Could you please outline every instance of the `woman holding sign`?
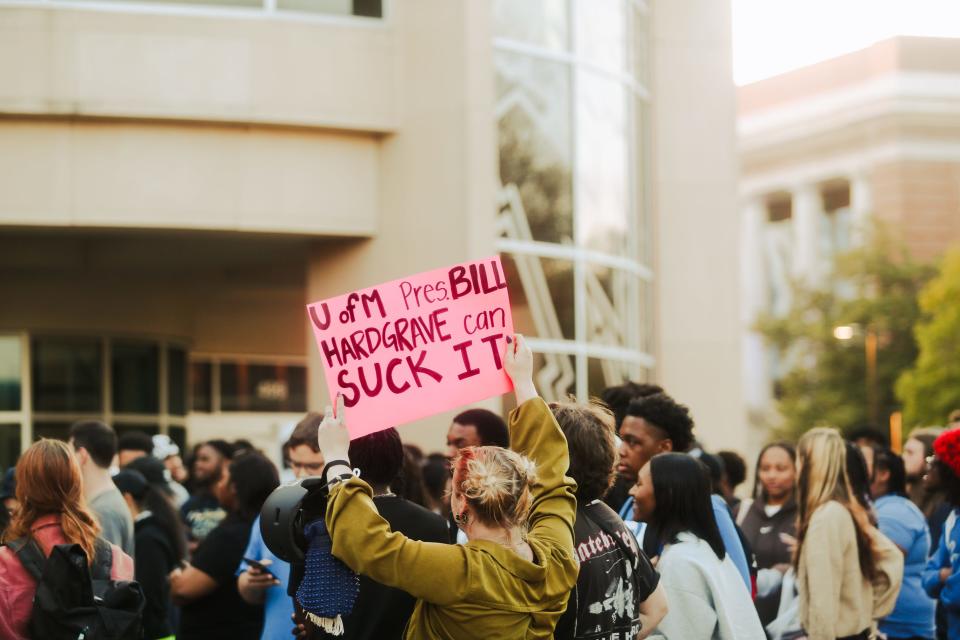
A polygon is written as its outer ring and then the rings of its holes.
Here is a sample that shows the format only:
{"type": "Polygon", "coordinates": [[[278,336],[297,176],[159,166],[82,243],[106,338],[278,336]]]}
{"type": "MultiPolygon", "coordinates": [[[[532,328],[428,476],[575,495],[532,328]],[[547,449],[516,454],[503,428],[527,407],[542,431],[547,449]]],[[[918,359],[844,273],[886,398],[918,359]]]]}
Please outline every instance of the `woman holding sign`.
{"type": "Polygon", "coordinates": [[[329,408],[318,433],[319,447],[328,463],[327,480],[332,482],[325,520],[333,542],[333,554],[354,570],[383,584],[403,589],[418,598],[404,637],[433,639],[550,638],[577,578],[578,568],[573,547],[573,529],[576,507],[574,481],[564,476],[569,458],[565,440],[548,406],[540,399],[532,381],[533,355],[520,336],[512,341],[508,336],[504,367],[514,384],[518,408],[511,413],[509,422],[512,450],[489,446],[463,448],[453,463],[451,507],[459,527],[465,532],[470,542],[461,546],[413,541],[392,531],[373,505],[371,487],[351,474],[347,456],[349,440],[341,398],[335,418],[329,408]]]}

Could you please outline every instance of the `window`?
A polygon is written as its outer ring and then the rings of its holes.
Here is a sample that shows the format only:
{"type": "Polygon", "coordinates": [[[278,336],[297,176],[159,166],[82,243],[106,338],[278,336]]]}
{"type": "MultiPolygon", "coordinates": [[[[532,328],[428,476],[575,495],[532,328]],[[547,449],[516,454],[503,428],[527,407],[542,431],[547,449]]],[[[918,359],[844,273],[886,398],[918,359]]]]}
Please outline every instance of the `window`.
{"type": "Polygon", "coordinates": [[[185,416],[187,407],[187,358],[186,349],[172,347],[167,349],[167,378],[168,412],[174,415],[185,416]]]}
{"type": "Polygon", "coordinates": [[[102,396],[103,384],[102,377],[103,365],[102,360],[103,340],[86,338],[39,337],[33,339],[31,346],[33,407],[35,411],[100,412],[103,407],[102,396]]]}
{"type": "MultiPolygon", "coordinates": [[[[67,440],[70,425],[79,420],[99,419],[119,433],[132,430],[144,431],[151,434],[168,433],[171,428],[185,426],[187,406],[187,350],[183,345],[150,338],[99,336],[39,336],[30,337],[30,376],[33,405],[29,413],[18,414],[0,407],[0,426],[9,422],[26,422],[31,425],[27,438],[34,440],[44,437],[67,440]]],[[[7,358],[4,337],[0,335],[0,391],[4,388],[3,364],[7,358]]],[[[0,430],[0,440],[6,436],[0,430]]]]}
{"type": "Polygon", "coordinates": [[[193,411],[200,412],[209,412],[213,411],[212,364],[208,362],[191,362],[189,371],[191,394],[191,407],[193,411]]]}
{"type": "Polygon", "coordinates": [[[117,413],[143,413],[154,414],[159,412],[159,348],[156,344],[132,342],[117,342],[113,343],[111,348],[112,394],[113,411],[117,413]]]}
{"type": "Polygon", "coordinates": [[[208,413],[225,412],[305,412],[307,403],[307,369],[305,365],[294,363],[281,363],[225,358],[211,361],[195,360],[190,363],[191,411],[208,413]]]}
{"type": "Polygon", "coordinates": [[[21,407],[21,345],[19,336],[0,336],[0,411],[19,411],[21,407]]]}
{"type": "Polygon", "coordinates": [[[574,292],[574,267],[571,261],[550,259],[533,256],[505,254],[502,258],[506,279],[510,284],[510,297],[515,331],[529,337],[575,339],[574,292]],[[541,299],[528,299],[528,292],[540,292],[541,299]],[[552,306],[544,303],[543,295],[549,296],[552,306]]]}
{"type": "Polygon", "coordinates": [[[50,421],[42,421],[33,423],[33,441],[37,441],[43,438],[57,439],[65,441],[69,441],[69,430],[72,422],[50,421]]]}
{"type": "Polygon", "coordinates": [[[851,201],[850,184],[848,180],[833,180],[822,185],[820,189],[823,213],[818,225],[820,232],[820,254],[826,259],[843,253],[852,249],[854,229],[852,213],[850,205],[851,201]]]}
{"type": "Polygon", "coordinates": [[[788,193],[779,193],[770,196],[767,200],[767,210],[769,222],[774,223],[792,219],[792,196],[788,193]]]}
{"type": "Polygon", "coordinates": [[[221,411],[283,412],[298,412],[306,410],[306,368],[300,366],[231,363],[220,363],[221,411]]]}
{"type": "Polygon", "coordinates": [[[21,447],[20,424],[0,424],[0,473],[8,468],[13,466],[19,456],[21,447]]]}
{"type": "Polygon", "coordinates": [[[119,423],[118,423],[112,425],[118,437],[118,438],[126,433],[137,432],[145,433],[151,436],[156,435],[160,432],[158,425],[154,424],[119,423]]]}
{"type": "Polygon", "coordinates": [[[187,440],[185,427],[177,426],[171,426],[169,429],[168,434],[172,441],[177,444],[180,450],[180,455],[183,460],[186,461],[189,453],[186,448],[186,444],[187,440]]]}

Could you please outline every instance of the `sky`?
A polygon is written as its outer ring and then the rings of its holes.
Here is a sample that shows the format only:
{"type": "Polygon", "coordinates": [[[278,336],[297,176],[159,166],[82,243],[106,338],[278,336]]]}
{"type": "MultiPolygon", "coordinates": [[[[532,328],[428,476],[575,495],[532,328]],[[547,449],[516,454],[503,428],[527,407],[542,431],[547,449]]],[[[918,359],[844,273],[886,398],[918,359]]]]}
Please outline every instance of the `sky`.
{"type": "Polygon", "coordinates": [[[738,86],[842,54],[864,48],[877,41],[896,35],[910,35],[960,37],[960,0],[733,0],[733,54],[734,80],[738,86]]]}

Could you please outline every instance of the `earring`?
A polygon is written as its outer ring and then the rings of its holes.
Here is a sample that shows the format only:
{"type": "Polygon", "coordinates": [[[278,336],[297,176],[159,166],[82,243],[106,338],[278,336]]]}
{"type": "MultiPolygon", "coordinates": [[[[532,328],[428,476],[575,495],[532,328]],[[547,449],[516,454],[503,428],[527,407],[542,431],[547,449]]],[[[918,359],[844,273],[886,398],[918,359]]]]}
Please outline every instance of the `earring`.
{"type": "Polygon", "coordinates": [[[456,514],[453,517],[454,521],[459,525],[463,525],[465,526],[468,522],[469,517],[467,513],[463,512],[464,513],[456,514]]]}

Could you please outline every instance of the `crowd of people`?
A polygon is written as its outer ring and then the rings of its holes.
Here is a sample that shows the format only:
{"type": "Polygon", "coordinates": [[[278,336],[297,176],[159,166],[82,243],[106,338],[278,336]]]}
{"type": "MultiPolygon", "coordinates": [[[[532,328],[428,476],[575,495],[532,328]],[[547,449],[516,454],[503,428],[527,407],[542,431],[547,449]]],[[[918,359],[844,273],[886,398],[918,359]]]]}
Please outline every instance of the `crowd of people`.
{"type": "Polygon", "coordinates": [[[502,364],[515,385],[516,407],[506,419],[486,409],[467,409],[452,420],[443,452],[426,455],[390,428],[350,441],[344,407],[305,415],[283,447],[283,469],[247,441],[208,440],[183,453],[167,436],[126,432],[120,437],[102,421],[74,423],[67,442],[42,439],[30,446],[0,481],[0,639],[48,638],[47,585],[58,574],[51,568],[66,545],[86,558],[88,575],[117,589],[135,579],[141,599],[135,638],[159,639],[504,638],[719,640],[866,640],[960,640],[960,414],[945,428],[914,429],[898,455],[880,432],[866,429],[843,436],[837,429],[813,427],[796,442],[776,441],[761,448],[749,488],[745,460],[733,451],[707,452],[698,440],[688,408],[658,385],[624,382],[589,403],[545,403],[533,385],[533,358],[522,337],[509,338],[502,364]],[[323,502],[315,519],[302,525],[306,569],[291,565],[266,544],[259,521],[262,505],[280,484],[282,475],[323,482],[323,502]]]}

